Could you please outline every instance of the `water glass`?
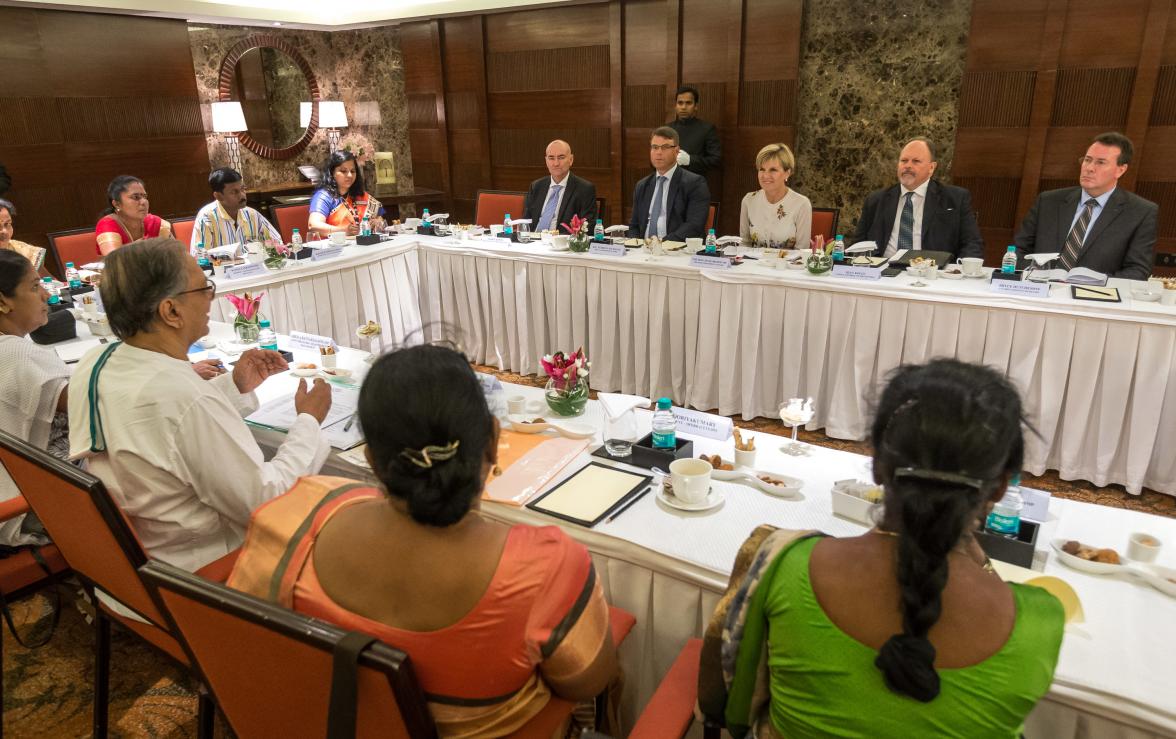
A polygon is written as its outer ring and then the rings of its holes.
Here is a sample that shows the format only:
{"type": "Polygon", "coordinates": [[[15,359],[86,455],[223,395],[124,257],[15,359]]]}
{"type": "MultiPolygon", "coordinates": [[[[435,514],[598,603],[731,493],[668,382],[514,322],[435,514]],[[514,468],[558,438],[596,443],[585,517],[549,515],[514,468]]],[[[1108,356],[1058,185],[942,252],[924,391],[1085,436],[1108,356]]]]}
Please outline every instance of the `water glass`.
{"type": "Polygon", "coordinates": [[[612,418],[605,414],[605,420],[603,437],[605,450],[611,456],[620,458],[631,456],[633,444],[641,436],[635,412],[631,408],[616,418],[612,418]]]}

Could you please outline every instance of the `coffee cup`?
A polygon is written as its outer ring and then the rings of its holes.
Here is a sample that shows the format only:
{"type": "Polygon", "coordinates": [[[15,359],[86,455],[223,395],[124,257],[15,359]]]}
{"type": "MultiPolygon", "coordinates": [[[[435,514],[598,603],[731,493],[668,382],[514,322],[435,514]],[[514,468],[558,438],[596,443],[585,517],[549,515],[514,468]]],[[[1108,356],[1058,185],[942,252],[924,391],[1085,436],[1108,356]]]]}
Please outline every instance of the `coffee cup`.
{"type": "Polygon", "coordinates": [[[515,395],[507,398],[507,403],[508,413],[514,415],[522,415],[526,409],[526,398],[521,395],[515,395]]]}
{"type": "Polygon", "coordinates": [[[570,237],[567,235],[557,235],[552,238],[552,246],[553,250],[562,251],[570,249],[570,237]]]}
{"type": "Polygon", "coordinates": [[[688,504],[699,503],[705,500],[710,490],[712,466],[704,460],[691,458],[677,459],[669,465],[673,494],[678,500],[688,504]]]}
{"type": "Polygon", "coordinates": [[[1134,532],[1129,537],[1127,549],[1127,556],[1130,560],[1147,563],[1155,561],[1163,543],[1156,537],[1143,532],[1134,532]]]}
{"type": "Polygon", "coordinates": [[[249,264],[255,264],[264,262],[266,255],[262,253],[257,253],[249,252],[244,255],[244,261],[249,264]]]}
{"type": "Polygon", "coordinates": [[[328,238],[328,239],[332,245],[341,246],[345,245],[347,241],[347,234],[343,231],[337,231],[331,233],[328,238]]]}
{"type": "Polygon", "coordinates": [[[1176,305],[1176,289],[1166,287],[1161,291],[1160,302],[1161,304],[1169,306],[1176,305]]]}
{"type": "Polygon", "coordinates": [[[687,248],[692,251],[696,251],[702,248],[703,244],[703,238],[687,238],[686,240],[687,248]]]}
{"type": "Polygon", "coordinates": [[[982,274],[983,266],[983,259],[972,257],[970,258],[963,258],[957,259],[957,263],[961,265],[963,273],[968,276],[978,276],[982,274]]]}

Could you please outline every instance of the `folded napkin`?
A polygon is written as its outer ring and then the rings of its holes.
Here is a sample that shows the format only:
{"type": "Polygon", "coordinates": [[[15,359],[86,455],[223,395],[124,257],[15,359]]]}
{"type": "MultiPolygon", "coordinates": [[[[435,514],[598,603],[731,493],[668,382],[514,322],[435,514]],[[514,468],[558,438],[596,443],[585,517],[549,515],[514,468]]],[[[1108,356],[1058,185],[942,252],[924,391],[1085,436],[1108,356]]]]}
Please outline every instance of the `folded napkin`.
{"type": "Polygon", "coordinates": [[[620,418],[625,413],[638,407],[643,408],[648,407],[651,402],[649,398],[634,395],[600,392],[597,398],[600,402],[607,418],[612,419],[620,418]]]}
{"type": "Polygon", "coordinates": [[[530,225],[532,221],[529,219],[513,219],[508,220],[511,225],[530,225]]]}
{"type": "Polygon", "coordinates": [[[629,225],[614,225],[606,228],[605,231],[607,233],[627,233],[629,229],[629,225]]]}
{"type": "Polygon", "coordinates": [[[221,258],[232,258],[236,256],[241,244],[235,243],[220,246],[205,250],[209,256],[221,258]]]}
{"type": "Polygon", "coordinates": [[[860,241],[851,246],[847,247],[844,251],[849,254],[872,252],[877,249],[877,244],[873,241],[860,241]]]}
{"type": "Polygon", "coordinates": [[[741,237],[732,235],[730,236],[725,236],[721,237],[716,240],[716,244],[721,245],[734,244],[738,244],[742,243],[741,237]]]}
{"type": "Polygon", "coordinates": [[[82,265],[81,268],[85,270],[89,270],[100,271],[104,268],[104,261],[97,261],[82,265]]]}
{"type": "Polygon", "coordinates": [[[1028,253],[1023,256],[1033,262],[1038,266],[1043,266],[1056,259],[1060,256],[1060,253],[1028,253]]]}
{"type": "Polygon", "coordinates": [[[425,223],[426,222],[431,223],[439,219],[449,219],[449,213],[437,213],[435,214],[431,214],[423,219],[425,223]]]}

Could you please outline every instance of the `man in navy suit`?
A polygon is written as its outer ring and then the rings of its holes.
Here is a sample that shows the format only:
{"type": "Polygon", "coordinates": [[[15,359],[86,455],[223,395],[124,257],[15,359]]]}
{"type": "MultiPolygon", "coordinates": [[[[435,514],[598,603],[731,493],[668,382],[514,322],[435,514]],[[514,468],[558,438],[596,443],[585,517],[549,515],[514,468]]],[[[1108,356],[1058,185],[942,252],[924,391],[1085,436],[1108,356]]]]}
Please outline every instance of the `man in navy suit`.
{"type": "Polygon", "coordinates": [[[655,172],[639,181],[635,187],[632,218],[629,229],[629,236],[641,238],[657,236],[664,240],[683,241],[689,237],[703,237],[709,210],[710,195],[706,180],[678,165],[679,140],[677,132],[672,127],[664,126],[654,130],[651,135],[650,160],[655,172]]]}
{"type": "Polygon", "coordinates": [[[984,244],[971,205],[970,194],[966,189],[942,184],[930,178],[937,165],[934,148],[928,139],[920,137],[911,140],[902,148],[897,165],[898,184],[872,193],[867,197],[858,223],[854,241],[875,241],[882,256],[891,257],[900,249],[951,252],[955,257],[982,257],[984,244]]]}
{"type": "Polygon", "coordinates": [[[1060,253],[1059,265],[1067,270],[1081,266],[1119,278],[1146,280],[1152,271],[1157,230],[1158,205],[1117,187],[1118,180],[1127,170],[1133,154],[1132,142],[1122,133],[1110,132],[1098,135],[1080,160],[1080,185],[1040,193],[1014,238],[1019,253],[1060,253]]]}
{"type": "Polygon", "coordinates": [[[570,173],[574,158],[570,144],[561,140],[555,140],[548,145],[545,152],[545,162],[550,176],[533,181],[524,200],[524,217],[531,220],[531,228],[536,231],[557,230],[560,224],[569,224],[574,214],[588,221],[590,234],[598,216],[595,186],[591,182],[570,173]]]}

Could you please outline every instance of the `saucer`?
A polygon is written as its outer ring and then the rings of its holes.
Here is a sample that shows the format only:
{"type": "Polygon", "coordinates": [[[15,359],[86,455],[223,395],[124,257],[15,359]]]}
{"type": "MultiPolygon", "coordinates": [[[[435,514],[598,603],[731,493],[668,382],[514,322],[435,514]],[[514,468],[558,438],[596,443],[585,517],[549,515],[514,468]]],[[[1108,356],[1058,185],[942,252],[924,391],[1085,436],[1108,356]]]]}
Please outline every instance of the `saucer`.
{"type": "Polygon", "coordinates": [[[299,377],[311,377],[315,375],[320,371],[317,365],[310,368],[298,368],[292,365],[291,366],[290,371],[292,375],[299,377]]]}
{"type": "Polygon", "coordinates": [[[724,502],[724,498],[712,485],[706,497],[702,501],[695,503],[687,503],[678,499],[671,494],[667,495],[665,485],[657,490],[657,496],[660,501],[673,508],[690,512],[697,512],[709,510],[717,507],[724,502]]]}

